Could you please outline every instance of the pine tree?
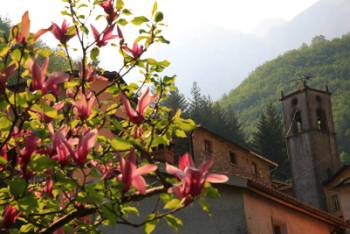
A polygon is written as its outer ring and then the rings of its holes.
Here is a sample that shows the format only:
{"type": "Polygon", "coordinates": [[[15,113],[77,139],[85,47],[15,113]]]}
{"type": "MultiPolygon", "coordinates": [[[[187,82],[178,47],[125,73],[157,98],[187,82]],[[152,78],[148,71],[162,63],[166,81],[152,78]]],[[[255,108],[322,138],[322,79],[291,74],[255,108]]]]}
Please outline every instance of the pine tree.
{"type": "Polygon", "coordinates": [[[180,93],[178,89],[175,89],[177,90],[171,92],[167,99],[162,104],[168,107],[172,110],[172,114],[174,114],[179,110],[180,110],[185,114],[187,113],[188,109],[188,102],[183,94],[180,93]]]}
{"type": "Polygon", "coordinates": [[[265,110],[262,114],[259,121],[257,125],[257,130],[253,137],[253,147],[269,159],[275,162],[279,165],[277,169],[273,172],[273,177],[284,180],[289,179],[291,175],[290,172],[289,163],[286,146],[285,142],[281,117],[276,111],[273,105],[271,103],[267,105],[265,110]]]}
{"type": "Polygon", "coordinates": [[[224,108],[218,103],[213,102],[209,96],[203,96],[196,82],[191,90],[192,96],[189,109],[189,114],[192,119],[202,126],[206,128],[220,136],[237,143],[241,144],[245,144],[244,135],[241,129],[240,125],[232,108],[224,108]]]}

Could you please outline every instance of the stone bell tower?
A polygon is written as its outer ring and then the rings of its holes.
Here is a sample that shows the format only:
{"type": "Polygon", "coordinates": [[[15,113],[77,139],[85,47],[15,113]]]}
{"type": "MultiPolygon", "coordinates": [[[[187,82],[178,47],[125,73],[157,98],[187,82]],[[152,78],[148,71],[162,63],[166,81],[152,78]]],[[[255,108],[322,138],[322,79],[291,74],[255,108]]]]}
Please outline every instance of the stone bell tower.
{"type": "Polygon", "coordinates": [[[282,95],[281,100],[283,105],[284,123],[285,127],[286,139],[293,177],[293,188],[295,197],[300,200],[315,207],[326,210],[326,199],[323,190],[323,183],[340,168],[340,159],[337,149],[336,140],[331,103],[331,93],[327,90],[319,90],[308,87],[305,82],[300,89],[287,95],[282,95]]]}

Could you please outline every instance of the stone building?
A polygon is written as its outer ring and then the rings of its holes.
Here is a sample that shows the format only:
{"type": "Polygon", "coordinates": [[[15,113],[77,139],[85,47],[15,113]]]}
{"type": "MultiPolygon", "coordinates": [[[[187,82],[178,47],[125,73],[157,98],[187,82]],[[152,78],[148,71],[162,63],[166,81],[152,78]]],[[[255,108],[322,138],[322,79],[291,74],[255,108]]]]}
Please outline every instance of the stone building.
{"type": "MultiPolygon", "coordinates": [[[[301,89],[282,97],[286,137],[293,176],[293,185],[271,180],[271,170],[279,165],[250,149],[230,141],[217,135],[202,127],[195,129],[189,137],[188,148],[197,166],[210,157],[214,157],[213,171],[227,174],[230,179],[227,183],[217,185],[221,195],[220,199],[208,200],[212,217],[202,211],[198,204],[194,204],[176,214],[183,220],[184,226],[180,227],[179,233],[190,234],[203,233],[214,234],[218,233],[251,234],[342,234],[350,225],[345,221],[350,219],[350,166],[341,167],[337,148],[331,107],[330,92],[311,88],[305,85],[301,89]]],[[[103,228],[103,233],[143,233],[142,229],[132,228],[128,226],[118,225],[103,228]]],[[[148,214],[154,206],[156,198],[149,198],[141,204],[135,204],[140,210],[141,216],[134,217],[136,222],[144,219],[141,213],[148,214]]],[[[179,154],[170,148],[162,148],[158,156],[160,161],[177,162],[179,154]]],[[[172,233],[171,228],[162,220],[157,227],[154,233],[172,233]]]]}
{"type": "Polygon", "coordinates": [[[283,106],[284,122],[286,133],[286,139],[292,170],[294,194],[296,198],[313,206],[322,209],[327,210],[327,204],[325,194],[323,191],[323,183],[326,181],[340,169],[340,160],[337,148],[334,125],[332,114],[331,99],[330,101],[331,94],[328,90],[324,91],[311,88],[304,84],[302,88],[281,98],[283,106]]]}

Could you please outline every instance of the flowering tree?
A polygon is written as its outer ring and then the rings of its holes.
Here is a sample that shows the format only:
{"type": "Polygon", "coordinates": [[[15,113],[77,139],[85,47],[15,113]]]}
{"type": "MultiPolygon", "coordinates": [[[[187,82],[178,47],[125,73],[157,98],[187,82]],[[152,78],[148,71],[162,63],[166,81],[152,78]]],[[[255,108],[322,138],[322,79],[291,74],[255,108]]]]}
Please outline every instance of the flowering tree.
{"type": "Polygon", "coordinates": [[[67,19],[61,24],[54,23],[35,33],[30,32],[30,21],[28,12],[24,13],[21,21],[12,28],[10,35],[3,35],[0,39],[0,174],[0,211],[2,215],[0,226],[1,232],[18,233],[53,233],[97,231],[101,225],[122,224],[138,227],[143,226],[146,233],[151,233],[160,219],[165,218],[168,224],[175,228],[183,222],[173,214],[199,199],[205,210],[204,196],[216,196],[216,191],[209,183],[218,183],[227,181],[226,176],[208,173],[212,158],[197,169],[187,153],[180,158],[178,168],[172,165],[161,163],[162,152],[159,146],[170,146],[173,137],[183,137],[196,126],[192,120],[182,118],[179,110],[174,116],[171,110],[160,104],[174,88],[174,78],[160,74],[170,63],[146,57],[146,53],[155,43],[169,43],[162,35],[163,17],[155,2],[149,16],[134,16],[122,1],[63,0],[65,7],[63,13],[67,19]],[[35,47],[35,41],[45,33],[52,33],[70,64],[68,71],[48,72],[49,62],[47,49],[35,47]],[[117,72],[107,72],[97,67],[100,48],[110,46],[122,63],[117,72]],[[133,202],[154,196],[155,207],[142,222],[134,223],[130,217],[140,214],[133,202]],[[139,33],[134,40],[124,37],[122,33],[129,25],[138,29],[139,33]],[[127,74],[136,69],[140,71],[141,83],[128,82],[127,74]],[[73,49],[81,53],[79,62],[72,60],[71,55],[73,49]],[[80,48],[72,48],[70,44],[75,39],[80,48]]]}

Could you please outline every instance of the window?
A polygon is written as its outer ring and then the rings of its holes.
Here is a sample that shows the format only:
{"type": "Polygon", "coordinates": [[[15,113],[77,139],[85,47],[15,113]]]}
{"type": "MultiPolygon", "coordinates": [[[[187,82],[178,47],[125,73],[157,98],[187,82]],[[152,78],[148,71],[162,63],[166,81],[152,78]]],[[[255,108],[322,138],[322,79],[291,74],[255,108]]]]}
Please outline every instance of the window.
{"type": "Polygon", "coordinates": [[[236,165],[237,163],[237,158],[235,153],[233,152],[229,152],[229,158],[231,163],[236,165]]]}
{"type": "Polygon", "coordinates": [[[302,131],[302,120],[300,111],[296,111],[293,117],[293,130],[295,134],[303,132],[302,131]]]}
{"type": "Polygon", "coordinates": [[[281,226],[275,224],[274,226],[273,224],[273,234],[282,234],[281,230],[281,226]]]}
{"type": "Polygon", "coordinates": [[[319,108],[316,113],[317,117],[317,126],[319,130],[326,131],[327,129],[326,119],[326,115],[324,111],[323,110],[319,108]]]}
{"type": "Polygon", "coordinates": [[[258,177],[259,176],[258,167],[257,169],[257,164],[253,162],[252,165],[252,172],[254,176],[258,177]]]}
{"type": "Polygon", "coordinates": [[[204,143],[204,149],[205,153],[211,154],[213,151],[212,146],[212,142],[208,140],[205,140],[204,143]]]}
{"type": "Polygon", "coordinates": [[[336,195],[332,195],[331,199],[332,201],[333,211],[335,212],[340,211],[340,206],[338,198],[339,197],[335,194],[336,195]]]}
{"type": "Polygon", "coordinates": [[[288,234],[288,231],[287,224],[280,220],[276,220],[274,219],[273,218],[272,223],[273,234],[288,234]]]}

